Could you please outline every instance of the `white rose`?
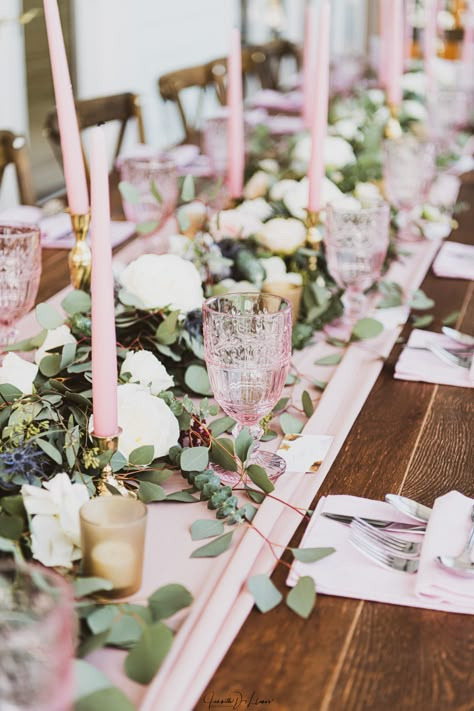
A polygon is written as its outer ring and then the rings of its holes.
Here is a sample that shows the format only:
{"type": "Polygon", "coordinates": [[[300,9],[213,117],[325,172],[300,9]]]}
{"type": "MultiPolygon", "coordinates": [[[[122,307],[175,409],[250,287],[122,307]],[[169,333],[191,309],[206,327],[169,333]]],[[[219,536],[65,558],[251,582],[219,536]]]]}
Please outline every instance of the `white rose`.
{"type": "Polygon", "coordinates": [[[37,366],[25,360],[13,353],[8,353],[4,358],[0,370],[0,384],[9,384],[15,387],[23,393],[27,395],[32,394],[33,388],[33,382],[37,374],[38,370],[37,366]]]}
{"type": "Polygon", "coordinates": [[[277,174],[279,171],[279,166],[278,162],[274,159],[264,159],[259,162],[260,168],[268,173],[273,174],[277,174]]]}
{"type": "Polygon", "coordinates": [[[310,134],[306,133],[301,136],[297,141],[295,145],[293,150],[292,157],[293,161],[297,164],[299,168],[303,169],[303,166],[307,166],[309,163],[311,151],[311,138],[310,134]]]}
{"type": "Polygon", "coordinates": [[[343,138],[350,141],[357,137],[359,131],[359,127],[357,123],[350,119],[341,119],[334,124],[333,127],[334,132],[343,138]]]}
{"type": "Polygon", "coordinates": [[[303,278],[301,274],[292,272],[290,272],[279,276],[279,277],[268,279],[263,284],[270,284],[274,283],[283,284],[290,284],[296,286],[301,286],[303,283],[303,278]]]}
{"type": "Polygon", "coordinates": [[[406,100],[402,102],[401,112],[409,119],[423,122],[427,120],[428,116],[426,108],[418,101],[414,100],[406,100]]]}
{"type": "Polygon", "coordinates": [[[185,259],[190,259],[193,253],[193,242],[187,237],[183,235],[179,234],[180,235],[171,235],[168,239],[168,253],[181,257],[185,259]]]}
{"type": "Polygon", "coordinates": [[[243,196],[247,199],[253,199],[265,196],[269,188],[271,179],[268,173],[262,170],[260,170],[253,174],[249,181],[246,184],[243,191],[243,196]]]}
{"type": "Polygon", "coordinates": [[[21,492],[25,509],[32,518],[30,526],[32,537],[32,556],[46,566],[55,566],[71,567],[73,561],[81,558],[80,543],[80,528],[79,511],[81,507],[90,497],[86,486],[82,484],[73,484],[66,473],[59,473],[51,481],[43,482],[43,488],[27,485],[22,485],[21,492]]]}
{"type": "Polygon", "coordinates": [[[127,459],[132,451],[141,446],[150,445],[154,446],[154,457],[160,457],[168,454],[170,448],[177,444],[179,436],[179,425],[177,419],[163,400],[155,396],[151,395],[149,391],[136,384],[125,384],[118,387],[118,423],[122,430],[119,440],[118,449],[127,459]]]}
{"type": "Polygon", "coordinates": [[[292,189],[299,185],[298,181],[291,179],[285,179],[275,183],[270,192],[270,199],[274,201],[280,201],[284,200],[285,195],[292,189]]]}
{"type": "Polygon", "coordinates": [[[212,292],[213,295],[220,295],[234,293],[257,293],[261,290],[254,284],[246,280],[238,281],[228,278],[221,281],[213,287],[212,292]]]}
{"type": "Polygon", "coordinates": [[[230,209],[221,211],[212,216],[209,227],[209,231],[216,241],[226,238],[238,238],[245,239],[259,231],[262,226],[262,222],[254,216],[238,209],[230,209]]]}
{"type": "Polygon", "coordinates": [[[42,345],[38,349],[35,354],[35,362],[39,365],[43,357],[48,354],[49,351],[55,348],[61,347],[69,343],[75,343],[77,342],[67,325],[62,325],[54,329],[48,330],[46,337],[42,345]]]}
{"type": "Polygon", "coordinates": [[[184,234],[188,237],[194,237],[204,227],[207,217],[207,209],[206,205],[199,201],[193,201],[180,207],[177,211],[176,216],[182,232],[184,234]]]}
{"type": "Polygon", "coordinates": [[[379,89],[371,89],[367,91],[367,96],[371,103],[376,106],[379,105],[383,105],[385,101],[385,95],[383,91],[379,89]]]}
{"type": "Polygon", "coordinates": [[[375,184],[368,182],[358,182],[354,190],[354,194],[355,198],[363,203],[366,202],[370,202],[381,198],[381,194],[378,188],[375,184]]]}
{"type": "Polygon", "coordinates": [[[161,255],[151,254],[145,254],[130,263],[121,274],[120,279],[122,286],[132,295],[137,298],[145,309],[159,309],[168,306],[186,313],[187,312],[201,307],[204,297],[199,273],[193,263],[175,255],[165,254],[161,255]]]}
{"type": "Polygon", "coordinates": [[[127,373],[131,375],[130,382],[137,383],[149,389],[152,395],[158,395],[161,391],[166,390],[174,385],[174,380],[168,373],[165,368],[155,355],[149,351],[143,350],[133,352],[129,351],[121,367],[120,374],[123,375],[127,373]]]}
{"type": "MultiPolygon", "coordinates": [[[[305,220],[307,216],[307,209],[309,198],[309,182],[307,178],[304,178],[300,181],[291,181],[293,184],[284,195],[283,202],[291,214],[295,217],[301,220],[305,220]]],[[[343,196],[342,192],[332,181],[325,177],[322,184],[322,197],[321,195],[322,206],[329,202],[339,199],[343,196]]]]}
{"type": "Polygon", "coordinates": [[[277,256],[272,257],[263,259],[260,259],[260,262],[263,267],[265,271],[267,281],[271,281],[280,280],[286,273],[286,266],[285,262],[281,258],[277,256]]]}
{"type": "Polygon", "coordinates": [[[263,221],[269,218],[273,213],[273,209],[269,203],[263,198],[254,198],[256,199],[246,200],[239,205],[236,209],[237,211],[242,212],[253,217],[260,221],[263,221]]]}
{"type": "Polygon", "coordinates": [[[303,245],[306,239],[306,228],[300,220],[292,218],[274,218],[265,224],[257,236],[260,243],[267,248],[275,252],[283,254],[293,254],[299,247],[303,245]]]}
{"type": "Polygon", "coordinates": [[[351,145],[343,138],[336,136],[326,136],[324,146],[324,156],[325,166],[328,168],[342,168],[347,165],[355,163],[355,155],[351,145]]]}

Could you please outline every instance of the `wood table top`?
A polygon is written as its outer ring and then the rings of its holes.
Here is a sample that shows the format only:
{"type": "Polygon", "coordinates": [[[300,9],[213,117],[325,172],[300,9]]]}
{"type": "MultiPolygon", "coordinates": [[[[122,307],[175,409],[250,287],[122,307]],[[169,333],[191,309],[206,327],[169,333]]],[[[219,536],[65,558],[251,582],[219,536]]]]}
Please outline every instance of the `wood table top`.
{"type": "MultiPolygon", "coordinates": [[[[309,621],[302,620],[283,605],[264,615],[253,609],[197,706],[196,711],[212,708],[265,708],[276,711],[474,711],[474,616],[470,616],[320,595],[309,621]],[[211,701],[232,696],[235,705],[210,706],[211,701]]],[[[395,346],[314,502],[327,494],[349,494],[382,500],[387,492],[401,493],[431,507],[436,497],[454,489],[474,498],[474,392],[468,389],[394,380],[393,371],[401,346],[395,346]]],[[[430,271],[421,288],[435,301],[436,320],[430,329],[439,330],[443,317],[460,310],[459,328],[474,334],[474,282],[436,278],[430,271]]],[[[68,283],[67,250],[44,250],[39,300],[47,299],[68,283]]],[[[467,202],[470,208],[459,217],[460,226],[450,239],[471,244],[474,230],[474,179],[463,184],[460,199],[467,202]]],[[[285,592],[286,567],[278,566],[272,578],[281,591],[285,592]]],[[[297,546],[305,529],[301,524],[289,545],[297,546]]],[[[114,215],[121,213],[117,200],[113,199],[114,215]]]]}

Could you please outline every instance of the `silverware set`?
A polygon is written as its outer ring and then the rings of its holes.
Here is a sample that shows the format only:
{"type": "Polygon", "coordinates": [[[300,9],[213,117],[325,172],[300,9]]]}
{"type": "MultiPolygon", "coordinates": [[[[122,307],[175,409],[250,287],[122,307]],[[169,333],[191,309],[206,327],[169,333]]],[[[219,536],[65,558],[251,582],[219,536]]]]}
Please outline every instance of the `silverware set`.
{"type": "MultiPolygon", "coordinates": [[[[422,545],[420,541],[407,540],[396,537],[393,533],[414,533],[423,535],[432,512],[430,508],[401,495],[387,494],[385,500],[406,515],[414,519],[417,523],[410,524],[387,520],[373,519],[324,512],[322,516],[350,525],[351,532],[349,540],[354,547],[361,553],[383,567],[406,573],[413,574],[418,571],[422,545]]],[[[436,560],[438,564],[453,574],[464,576],[474,576],[474,563],[471,558],[474,547],[474,505],[471,512],[471,529],[466,544],[458,556],[438,556],[436,560]]]]}
{"type": "Polygon", "coordinates": [[[440,346],[436,344],[429,344],[425,347],[405,346],[411,350],[426,350],[431,352],[442,361],[451,365],[468,369],[471,367],[474,354],[474,337],[449,327],[444,326],[442,329],[443,334],[450,338],[453,342],[457,344],[456,347],[449,348],[440,346]]]}

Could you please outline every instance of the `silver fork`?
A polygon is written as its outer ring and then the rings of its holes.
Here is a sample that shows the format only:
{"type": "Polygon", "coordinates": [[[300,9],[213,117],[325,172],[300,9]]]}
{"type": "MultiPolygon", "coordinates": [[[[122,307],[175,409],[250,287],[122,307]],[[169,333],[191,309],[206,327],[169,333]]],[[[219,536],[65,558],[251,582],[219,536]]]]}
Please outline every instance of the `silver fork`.
{"type": "Polygon", "coordinates": [[[435,344],[430,344],[429,348],[431,352],[443,361],[451,365],[469,369],[472,363],[472,356],[466,355],[456,355],[442,347],[435,344]]]}
{"type": "Polygon", "coordinates": [[[408,558],[397,556],[387,553],[377,545],[370,542],[365,535],[355,530],[352,530],[349,540],[352,545],[364,555],[376,563],[383,567],[406,573],[413,574],[418,571],[419,563],[419,559],[408,558]]]}
{"type": "Polygon", "coordinates": [[[375,528],[363,520],[356,518],[351,525],[351,529],[367,537],[368,541],[380,546],[389,554],[403,556],[411,558],[419,557],[421,549],[421,543],[412,541],[402,540],[382,530],[375,528]]]}

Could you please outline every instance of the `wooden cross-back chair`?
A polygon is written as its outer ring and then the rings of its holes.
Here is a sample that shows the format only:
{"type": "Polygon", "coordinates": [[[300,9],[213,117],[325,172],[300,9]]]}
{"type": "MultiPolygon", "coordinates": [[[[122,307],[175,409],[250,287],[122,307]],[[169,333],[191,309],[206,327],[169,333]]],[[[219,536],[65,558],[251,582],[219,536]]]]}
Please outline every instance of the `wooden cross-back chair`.
{"type": "Polygon", "coordinates": [[[158,81],[159,94],[163,100],[172,102],[178,110],[185,136],[185,142],[199,144],[200,140],[200,123],[206,92],[214,89],[212,75],[210,75],[208,65],[204,64],[171,72],[160,77],[158,81]],[[199,94],[195,109],[192,116],[185,109],[181,92],[192,88],[199,89],[199,94]]]}
{"type": "Polygon", "coordinates": [[[5,169],[8,165],[13,164],[15,168],[21,204],[30,205],[35,205],[35,196],[33,185],[29,156],[25,137],[14,133],[8,130],[0,130],[0,185],[2,181],[5,169]]]}
{"type": "Polygon", "coordinates": [[[294,61],[295,69],[299,70],[302,63],[301,50],[297,45],[287,39],[279,38],[268,42],[262,45],[257,48],[264,54],[265,60],[261,66],[260,71],[260,77],[263,88],[277,90],[280,88],[281,78],[281,70],[282,62],[286,59],[290,59],[294,61]]]}
{"type": "MultiPolygon", "coordinates": [[[[139,140],[140,143],[145,143],[145,133],[139,97],[132,92],[76,101],[76,109],[80,132],[101,123],[119,122],[119,131],[114,156],[114,163],[120,152],[128,124],[132,121],[136,122],[139,140]]],[[[59,128],[56,109],[48,113],[45,121],[44,132],[49,141],[58,160],[62,164],[59,128]]],[[[88,164],[85,158],[86,169],[88,164]]]]}

